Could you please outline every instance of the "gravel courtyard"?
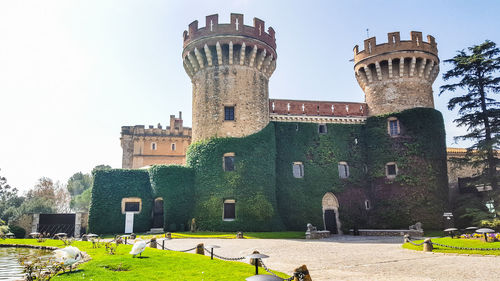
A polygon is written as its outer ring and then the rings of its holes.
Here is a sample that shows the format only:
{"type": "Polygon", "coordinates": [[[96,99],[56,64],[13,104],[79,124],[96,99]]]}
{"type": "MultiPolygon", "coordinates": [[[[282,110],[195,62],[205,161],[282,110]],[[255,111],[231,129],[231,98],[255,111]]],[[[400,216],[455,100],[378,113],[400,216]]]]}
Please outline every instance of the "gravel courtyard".
{"type": "Polygon", "coordinates": [[[291,274],[295,268],[303,264],[307,265],[313,281],[346,280],[490,280],[500,278],[500,257],[447,255],[436,253],[426,253],[407,250],[401,248],[401,238],[358,237],[346,236],[341,236],[320,240],[313,240],[249,239],[181,239],[167,240],[165,246],[172,249],[181,250],[193,247],[199,243],[220,245],[221,249],[215,249],[214,253],[228,257],[246,256],[256,250],[271,257],[263,261],[268,267],[286,273],[291,274]]]}

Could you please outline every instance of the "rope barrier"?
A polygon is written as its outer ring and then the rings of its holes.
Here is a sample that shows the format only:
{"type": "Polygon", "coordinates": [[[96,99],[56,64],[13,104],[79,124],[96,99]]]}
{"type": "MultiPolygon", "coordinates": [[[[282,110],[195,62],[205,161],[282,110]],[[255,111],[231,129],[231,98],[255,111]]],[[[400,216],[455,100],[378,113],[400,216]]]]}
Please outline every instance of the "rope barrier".
{"type": "MultiPolygon", "coordinates": [[[[500,248],[475,248],[463,247],[448,245],[438,243],[431,241],[429,242],[433,245],[449,248],[463,250],[486,251],[495,251],[500,250],[500,248]]],[[[410,240],[410,238],[409,237],[407,241],[411,244],[417,246],[421,246],[426,242],[419,243],[415,243],[410,240]]]]}

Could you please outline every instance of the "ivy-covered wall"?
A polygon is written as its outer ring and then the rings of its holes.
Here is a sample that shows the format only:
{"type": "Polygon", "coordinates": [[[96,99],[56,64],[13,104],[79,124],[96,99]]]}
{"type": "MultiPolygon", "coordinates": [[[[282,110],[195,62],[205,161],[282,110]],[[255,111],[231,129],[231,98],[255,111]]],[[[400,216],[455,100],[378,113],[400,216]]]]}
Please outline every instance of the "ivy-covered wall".
{"type": "Polygon", "coordinates": [[[142,206],[140,214],[134,214],[134,232],[145,232],[151,228],[153,195],[148,172],[144,170],[113,169],[111,170],[99,170],[94,173],[94,181],[92,191],[92,198],[89,213],[89,231],[93,233],[123,233],[125,226],[125,214],[122,214],[121,206],[122,198],[133,197],[138,197],[142,199],[142,206]]]}
{"type": "Polygon", "coordinates": [[[192,208],[196,199],[193,188],[194,182],[194,173],[193,169],[186,167],[174,165],[155,165],[149,169],[150,178],[155,198],[162,197],[163,201],[164,215],[164,228],[168,231],[184,231],[188,225],[188,223],[192,217],[192,208]]]}
{"type": "MultiPolygon", "coordinates": [[[[352,198],[347,195],[344,201],[339,195],[347,189],[353,188],[366,187],[364,168],[365,161],[364,146],[362,136],[362,125],[328,124],[326,133],[321,135],[318,131],[318,124],[312,123],[275,123],[276,129],[276,145],[277,149],[276,168],[277,179],[276,184],[278,204],[279,211],[287,228],[295,230],[304,230],[307,223],[311,223],[319,228],[323,229],[322,199],[326,192],[331,192],[337,196],[341,207],[345,202],[357,201],[356,206],[363,204],[365,198],[352,198]],[[293,162],[302,162],[304,166],[304,178],[294,178],[292,169],[293,162]],[[338,163],[342,161],[349,165],[349,177],[345,179],[339,179],[338,163]]],[[[346,217],[351,208],[344,209],[339,215],[346,217]]],[[[365,194],[363,189],[360,194],[365,194]]]]}
{"type": "Polygon", "coordinates": [[[187,164],[195,170],[195,192],[196,196],[193,214],[197,221],[197,226],[201,229],[207,230],[230,231],[247,230],[258,231],[284,230],[283,225],[277,211],[276,198],[276,169],[275,165],[276,151],[274,124],[272,123],[258,133],[242,138],[214,138],[192,144],[187,154],[187,164]],[[225,199],[232,199],[236,201],[235,207],[236,219],[232,221],[223,221],[223,203],[225,199]],[[232,151],[235,155],[235,171],[223,171],[223,155],[232,151]]]}
{"type": "Polygon", "coordinates": [[[444,121],[440,112],[429,108],[416,108],[397,113],[367,118],[365,133],[369,180],[372,186],[372,192],[374,199],[373,209],[370,215],[370,226],[381,228],[402,228],[419,221],[423,223],[424,228],[431,229],[441,229],[442,215],[446,205],[448,188],[444,121]],[[389,137],[387,130],[387,117],[396,117],[399,121],[402,133],[397,137],[389,137]],[[397,162],[398,174],[395,179],[390,180],[385,177],[385,165],[389,162],[397,162]]]}
{"type": "Polygon", "coordinates": [[[405,228],[419,221],[428,229],[440,229],[447,198],[447,178],[444,122],[441,113],[433,109],[417,108],[397,113],[367,118],[366,124],[328,124],[326,133],[320,134],[316,123],[304,123],[272,122],[258,133],[242,138],[213,138],[192,144],[187,153],[187,167],[175,166],[153,166],[149,171],[143,170],[121,170],[99,171],[95,175],[89,221],[90,232],[100,233],[123,233],[125,217],[121,212],[121,199],[125,197],[142,197],[142,212],[135,216],[134,232],[146,231],[151,228],[153,198],[164,198],[164,226],[167,231],[185,230],[191,218],[196,218],[198,229],[222,231],[254,231],[305,230],[306,224],[311,223],[323,230],[322,198],[328,192],[332,192],[339,200],[339,216],[343,231],[354,227],[363,228],[405,228]],[[236,219],[232,221],[223,221],[223,204],[226,199],[236,200],[236,219]],[[388,117],[397,117],[402,133],[396,137],[389,136],[387,128],[388,117]],[[235,153],[235,171],[223,171],[223,157],[224,153],[235,153]],[[397,163],[398,175],[393,179],[387,179],[384,166],[390,162],[397,163]],[[293,162],[303,162],[304,176],[298,179],[293,176],[293,162]],[[349,177],[344,179],[339,178],[338,162],[346,162],[349,167],[349,177]],[[366,209],[364,200],[370,200],[370,209],[366,209]]]}

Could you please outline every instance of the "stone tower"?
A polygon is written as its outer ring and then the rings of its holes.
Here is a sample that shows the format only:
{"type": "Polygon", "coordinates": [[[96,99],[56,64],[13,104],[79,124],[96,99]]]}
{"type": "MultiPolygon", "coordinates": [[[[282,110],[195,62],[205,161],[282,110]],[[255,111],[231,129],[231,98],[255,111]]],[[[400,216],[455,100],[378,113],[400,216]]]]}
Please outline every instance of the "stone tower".
{"type": "Polygon", "coordinates": [[[270,27],[266,33],[264,21],[254,17],[253,26],[244,25],[243,14],[231,14],[230,24],[218,24],[218,14],[207,16],[205,27],[198,28],[198,21],[193,21],[183,35],[184,47],[182,55],[184,68],[191,79],[193,86],[192,124],[193,132],[193,142],[212,137],[242,137],[259,131],[269,123],[268,83],[269,79],[276,67],[276,54],[275,31],[270,27]]]}
{"type": "Polygon", "coordinates": [[[434,108],[432,85],[439,71],[439,62],[437,45],[433,36],[427,35],[427,42],[423,41],[421,32],[411,31],[411,41],[401,41],[399,32],[388,33],[388,43],[377,45],[375,36],[364,41],[364,50],[360,51],[358,46],[354,46],[354,69],[357,80],[364,92],[368,110],[370,116],[402,111],[406,109],[421,107],[434,108]]]}

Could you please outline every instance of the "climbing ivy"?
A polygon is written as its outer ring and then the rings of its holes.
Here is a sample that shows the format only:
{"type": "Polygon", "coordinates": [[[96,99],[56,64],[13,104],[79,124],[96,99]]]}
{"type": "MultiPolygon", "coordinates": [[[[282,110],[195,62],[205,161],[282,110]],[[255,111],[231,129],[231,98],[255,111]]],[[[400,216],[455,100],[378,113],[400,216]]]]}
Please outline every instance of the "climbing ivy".
{"type": "Polygon", "coordinates": [[[273,123],[257,133],[243,138],[214,138],[198,142],[191,145],[187,153],[187,164],[195,170],[195,204],[193,215],[196,219],[198,227],[205,230],[232,231],[245,230],[261,231],[283,230],[283,226],[277,211],[275,181],[276,176],[275,169],[276,146],[273,123]],[[223,204],[225,199],[232,199],[236,201],[235,207],[236,217],[234,221],[223,221],[223,204]],[[235,171],[223,171],[223,155],[229,152],[235,153],[235,171]]]}
{"type": "Polygon", "coordinates": [[[123,233],[125,226],[125,214],[122,214],[121,205],[122,198],[133,197],[138,197],[142,199],[142,208],[140,213],[134,215],[134,232],[143,232],[151,228],[151,212],[153,199],[149,176],[146,170],[113,169],[111,170],[101,170],[95,171],[93,177],[94,179],[92,191],[92,198],[89,213],[89,231],[93,233],[123,233]]]}
{"type": "Polygon", "coordinates": [[[192,207],[194,200],[195,200],[193,191],[194,177],[194,172],[191,168],[175,165],[155,165],[149,169],[150,178],[155,198],[159,197],[163,198],[164,217],[164,228],[168,231],[181,231],[185,230],[191,217],[192,207]]]}

